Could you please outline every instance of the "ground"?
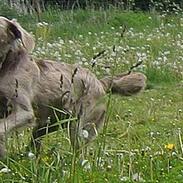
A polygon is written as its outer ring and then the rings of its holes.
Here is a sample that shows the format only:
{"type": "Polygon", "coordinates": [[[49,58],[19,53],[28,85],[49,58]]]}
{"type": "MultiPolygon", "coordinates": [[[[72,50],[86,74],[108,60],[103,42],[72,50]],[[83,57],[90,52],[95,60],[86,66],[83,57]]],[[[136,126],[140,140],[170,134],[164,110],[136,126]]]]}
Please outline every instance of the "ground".
{"type": "Polygon", "coordinates": [[[108,108],[105,127],[94,142],[90,145],[82,157],[76,157],[71,148],[69,143],[67,131],[61,129],[57,132],[53,134],[45,136],[42,150],[38,159],[34,153],[30,152],[28,147],[31,129],[26,129],[23,131],[18,131],[8,138],[8,155],[6,160],[1,161],[0,182],[16,182],[21,183],[31,182],[35,183],[72,182],[86,183],[107,182],[111,183],[140,181],[138,182],[182,182],[183,178],[183,146],[182,142],[183,124],[183,17],[180,13],[176,15],[162,14],[155,12],[146,13],[136,12],[123,12],[114,8],[110,10],[82,10],[68,11],[50,10],[42,14],[42,22],[37,24],[35,16],[25,15],[18,15],[13,11],[1,11],[2,15],[17,19],[26,29],[33,32],[36,40],[36,47],[32,55],[41,58],[50,58],[59,61],[71,63],[77,63],[90,69],[100,78],[106,75],[111,75],[126,71],[134,64],[143,60],[143,64],[135,69],[147,75],[147,86],[145,91],[136,96],[130,97],[124,97],[107,95],[108,108]],[[93,56],[105,49],[105,53],[98,58],[93,60],[93,56]],[[95,62],[95,66],[91,68],[92,62],[95,62]]]}

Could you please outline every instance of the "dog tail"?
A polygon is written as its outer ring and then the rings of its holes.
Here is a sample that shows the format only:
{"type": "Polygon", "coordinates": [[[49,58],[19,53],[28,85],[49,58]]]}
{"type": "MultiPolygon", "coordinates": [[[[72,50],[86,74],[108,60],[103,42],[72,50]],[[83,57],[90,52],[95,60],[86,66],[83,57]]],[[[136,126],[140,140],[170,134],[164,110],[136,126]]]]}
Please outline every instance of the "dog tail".
{"type": "Polygon", "coordinates": [[[117,94],[124,96],[130,96],[138,93],[144,89],[146,85],[146,77],[144,74],[137,72],[131,73],[125,73],[115,76],[111,77],[111,76],[103,78],[100,80],[102,84],[105,91],[107,92],[112,91],[112,93],[117,94]]]}

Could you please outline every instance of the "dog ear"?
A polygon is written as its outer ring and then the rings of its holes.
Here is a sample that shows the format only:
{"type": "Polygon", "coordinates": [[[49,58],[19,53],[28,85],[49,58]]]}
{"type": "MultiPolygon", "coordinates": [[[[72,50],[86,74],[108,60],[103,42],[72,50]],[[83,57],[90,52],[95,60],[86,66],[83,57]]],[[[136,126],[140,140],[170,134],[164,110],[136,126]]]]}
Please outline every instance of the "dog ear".
{"type": "Polygon", "coordinates": [[[29,34],[26,30],[21,27],[19,23],[15,20],[10,20],[12,21],[8,21],[8,29],[10,32],[15,38],[16,39],[20,39],[22,41],[23,45],[27,50],[29,52],[30,52],[34,49],[35,43],[33,38],[31,34],[29,34]]]}
{"type": "Polygon", "coordinates": [[[17,39],[21,39],[22,41],[22,35],[20,31],[17,27],[17,26],[10,22],[8,25],[8,32],[9,30],[11,34],[12,33],[16,40],[17,39]]]}

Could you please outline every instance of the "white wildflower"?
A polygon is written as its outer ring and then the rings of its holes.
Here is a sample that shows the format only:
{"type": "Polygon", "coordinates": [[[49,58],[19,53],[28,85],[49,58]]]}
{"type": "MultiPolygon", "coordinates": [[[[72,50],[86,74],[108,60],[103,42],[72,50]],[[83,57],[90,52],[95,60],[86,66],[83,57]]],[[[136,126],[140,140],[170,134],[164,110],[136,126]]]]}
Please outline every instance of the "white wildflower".
{"type": "Polygon", "coordinates": [[[86,46],[90,46],[90,44],[88,43],[86,43],[86,46]]]}
{"type": "Polygon", "coordinates": [[[145,182],[145,180],[141,177],[140,173],[136,173],[132,175],[132,180],[135,181],[141,182],[145,182]]]}
{"type": "Polygon", "coordinates": [[[43,26],[43,25],[40,21],[38,24],[37,22],[37,27],[39,27],[43,26]]]}
{"type": "Polygon", "coordinates": [[[172,153],[172,156],[176,156],[177,154],[174,150],[172,153]]]}
{"type": "Polygon", "coordinates": [[[7,167],[5,167],[1,169],[0,172],[1,173],[8,173],[12,171],[7,167]]]}
{"type": "Polygon", "coordinates": [[[112,52],[111,57],[116,57],[116,52],[112,52]]]}
{"type": "Polygon", "coordinates": [[[70,58],[73,56],[69,54],[65,54],[65,57],[70,58]]]}
{"type": "Polygon", "coordinates": [[[75,55],[79,55],[78,56],[82,55],[82,52],[80,50],[76,50],[75,53],[75,55]]]}
{"type": "Polygon", "coordinates": [[[79,35],[79,38],[83,38],[83,35],[79,35]]]}
{"type": "Polygon", "coordinates": [[[47,22],[43,22],[41,23],[45,26],[48,26],[48,23],[47,22]]]}
{"type": "Polygon", "coordinates": [[[29,151],[28,156],[30,159],[34,159],[35,158],[35,154],[31,152],[30,153],[29,151]]]}
{"type": "Polygon", "coordinates": [[[47,47],[52,48],[52,44],[48,43],[47,42],[47,47]]]}
{"type": "Polygon", "coordinates": [[[78,61],[79,66],[80,65],[83,65],[83,62],[82,61],[78,61]]]}
{"type": "Polygon", "coordinates": [[[107,68],[105,69],[106,73],[110,74],[110,68],[107,68]]]}
{"type": "Polygon", "coordinates": [[[153,137],[154,136],[154,132],[150,132],[150,137],[153,137]]]}
{"type": "Polygon", "coordinates": [[[81,58],[82,62],[87,62],[87,59],[84,57],[81,58]]]}
{"type": "Polygon", "coordinates": [[[59,39],[59,44],[64,44],[64,40],[63,39],[59,39]]]}
{"type": "Polygon", "coordinates": [[[74,43],[72,40],[69,40],[70,45],[71,44],[75,44],[74,43]]]}
{"type": "Polygon", "coordinates": [[[89,132],[86,130],[82,130],[81,135],[83,137],[87,139],[89,136],[89,132]]]}
{"type": "Polygon", "coordinates": [[[93,47],[94,52],[96,49],[96,47],[93,47]]]}
{"type": "Polygon", "coordinates": [[[120,176],[120,181],[124,182],[129,181],[129,177],[125,176],[121,177],[120,176]]]}
{"type": "Polygon", "coordinates": [[[84,160],[81,161],[81,166],[86,170],[91,170],[91,166],[89,161],[84,159],[84,160]]]}
{"type": "Polygon", "coordinates": [[[84,65],[87,66],[89,65],[89,63],[85,61],[84,60],[84,65]]]}

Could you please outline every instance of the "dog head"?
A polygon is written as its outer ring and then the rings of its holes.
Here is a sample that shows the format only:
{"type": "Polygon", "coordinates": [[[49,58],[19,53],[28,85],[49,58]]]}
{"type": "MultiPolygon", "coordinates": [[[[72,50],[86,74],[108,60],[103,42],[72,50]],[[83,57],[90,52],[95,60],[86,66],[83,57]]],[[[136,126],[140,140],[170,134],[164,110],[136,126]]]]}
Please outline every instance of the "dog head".
{"type": "MultiPolygon", "coordinates": [[[[16,20],[10,20],[4,17],[0,16],[0,58],[4,58],[10,49],[14,49],[18,46],[22,46],[23,47],[29,52],[31,52],[33,49],[35,44],[34,41],[33,37],[25,30],[22,28],[16,20]]],[[[0,61],[2,62],[1,59],[0,61]]]]}

